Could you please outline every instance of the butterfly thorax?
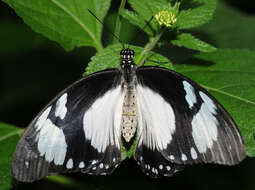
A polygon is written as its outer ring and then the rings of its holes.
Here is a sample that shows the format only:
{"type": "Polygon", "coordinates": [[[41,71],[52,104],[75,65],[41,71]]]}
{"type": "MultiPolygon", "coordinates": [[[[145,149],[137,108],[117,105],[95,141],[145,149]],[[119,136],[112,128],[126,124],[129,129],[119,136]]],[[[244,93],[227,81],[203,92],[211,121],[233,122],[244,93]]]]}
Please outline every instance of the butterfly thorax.
{"type": "Polygon", "coordinates": [[[122,109],[121,127],[121,131],[122,135],[126,142],[129,142],[135,134],[137,126],[137,110],[136,89],[136,85],[137,81],[136,76],[136,66],[133,61],[134,51],[129,49],[125,49],[121,51],[121,59],[122,57],[120,71],[121,69],[122,78],[121,83],[122,89],[125,95],[123,104],[122,109]]]}

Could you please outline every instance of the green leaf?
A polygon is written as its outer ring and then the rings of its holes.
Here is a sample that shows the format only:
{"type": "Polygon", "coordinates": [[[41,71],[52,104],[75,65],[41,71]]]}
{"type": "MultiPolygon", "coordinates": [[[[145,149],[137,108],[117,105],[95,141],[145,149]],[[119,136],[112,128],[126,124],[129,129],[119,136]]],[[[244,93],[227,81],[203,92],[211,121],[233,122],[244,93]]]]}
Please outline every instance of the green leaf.
{"type": "Polygon", "coordinates": [[[237,124],[243,136],[246,146],[247,154],[250,156],[255,156],[255,119],[254,115],[255,111],[255,71],[255,53],[247,50],[234,50],[220,49],[209,53],[201,53],[194,56],[195,60],[190,61],[196,65],[174,65],[177,71],[192,79],[205,88],[222,104],[231,115],[237,124]],[[202,61],[213,64],[207,67],[203,66],[197,64],[202,61]]]}
{"type": "Polygon", "coordinates": [[[209,44],[193,36],[192,34],[188,33],[179,33],[181,34],[177,35],[177,39],[171,41],[172,44],[177,46],[182,47],[182,46],[190,49],[199,51],[204,52],[208,52],[215,51],[216,49],[216,48],[209,44]]]}
{"type": "Polygon", "coordinates": [[[149,27],[145,27],[144,29],[144,27],[146,24],[146,22],[138,16],[135,12],[124,9],[121,9],[119,13],[121,14],[121,16],[127,20],[132,24],[137,26],[141,29],[142,29],[150,36],[152,36],[152,33],[149,27]]]}
{"type": "MultiPolygon", "coordinates": [[[[123,47],[119,44],[113,44],[115,45],[111,45],[104,49],[103,53],[98,53],[94,56],[92,57],[90,62],[89,62],[85,72],[83,75],[85,76],[94,72],[102,70],[109,68],[118,68],[120,64],[120,52],[123,47]]],[[[173,69],[172,64],[169,59],[159,54],[152,52],[151,51],[145,64],[146,65],[157,66],[161,66],[166,68],[173,69]]],[[[128,47],[132,49],[136,52],[135,53],[134,61],[137,59],[143,50],[141,47],[133,46],[128,47]]]]}
{"type": "Polygon", "coordinates": [[[122,161],[126,159],[127,158],[132,158],[134,155],[137,143],[137,133],[139,132],[136,132],[136,135],[134,140],[133,141],[132,145],[128,148],[126,148],[126,147],[123,141],[122,140],[121,147],[121,157],[122,161]]]}
{"type": "MultiPolygon", "coordinates": [[[[159,0],[155,1],[149,0],[129,0],[128,2],[130,3],[132,8],[136,11],[138,15],[137,19],[141,20],[139,21],[141,22],[148,21],[158,13],[158,11],[159,11],[164,8],[169,7],[170,4],[165,0],[159,0]]],[[[156,31],[158,26],[158,25],[154,19],[150,22],[150,27],[154,30],[156,31]]],[[[136,22],[136,26],[137,24],[140,28],[144,28],[145,25],[141,26],[137,20],[136,22]]],[[[148,33],[149,32],[145,30],[146,33],[150,34],[152,33],[148,33]]]]}
{"type": "MultiPolygon", "coordinates": [[[[121,19],[121,26],[125,26],[123,27],[121,27],[119,36],[118,36],[122,43],[126,44],[133,40],[135,40],[134,39],[135,34],[136,36],[137,30],[136,26],[132,24],[126,19],[121,19]]],[[[110,29],[115,27],[115,22],[117,18],[117,14],[119,14],[119,12],[117,13],[110,13],[106,18],[104,23],[104,27],[110,29]]],[[[109,32],[105,32],[104,37],[104,44],[111,44],[113,41],[113,39],[117,39],[109,32]]],[[[114,43],[116,43],[116,40],[114,40],[114,43]]]]}
{"type": "Polygon", "coordinates": [[[156,14],[159,10],[168,5],[167,1],[163,0],[151,1],[153,0],[138,0],[140,1],[134,0],[129,0],[128,2],[130,3],[132,8],[144,19],[148,20],[149,19],[156,14]]]}
{"type": "Polygon", "coordinates": [[[254,36],[255,26],[255,15],[249,14],[251,15],[244,14],[220,1],[219,0],[219,4],[216,10],[214,18],[211,22],[195,30],[201,34],[205,34],[210,37],[207,39],[220,48],[249,48],[255,50],[254,36]]]}
{"type": "Polygon", "coordinates": [[[0,188],[3,189],[10,189],[12,180],[11,168],[11,164],[12,156],[14,150],[19,139],[21,134],[23,133],[23,129],[20,129],[11,125],[9,125],[4,123],[0,123],[0,159],[1,157],[0,166],[0,188]]]}
{"type": "Polygon", "coordinates": [[[38,0],[33,2],[26,0],[2,0],[6,3],[13,8],[16,12],[24,21],[27,24],[35,31],[57,42],[67,50],[71,50],[76,47],[81,46],[90,46],[95,47],[98,51],[102,51],[102,46],[100,41],[101,37],[102,30],[102,26],[88,11],[89,8],[100,20],[103,20],[109,8],[110,4],[110,0],[93,0],[89,1],[77,0],[38,0]]]}
{"type": "Polygon", "coordinates": [[[191,2],[189,1],[182,1],[181,7],[185,7],[188,2],[190,4],[187,6],[191,6],[191,5],[195,8],[192,8],[186,7],[190,9],[180,11],[176,24],[179,29],[188,29],[200,26],[210,21],[212,18],[217,5],[217,0],[192,0],[191,2]]]}

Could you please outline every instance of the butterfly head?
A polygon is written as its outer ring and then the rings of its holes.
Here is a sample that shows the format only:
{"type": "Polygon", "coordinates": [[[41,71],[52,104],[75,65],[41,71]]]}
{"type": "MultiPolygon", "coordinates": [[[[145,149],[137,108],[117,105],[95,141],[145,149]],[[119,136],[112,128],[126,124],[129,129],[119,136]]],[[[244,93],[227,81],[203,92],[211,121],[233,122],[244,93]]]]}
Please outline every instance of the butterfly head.
{"type": "Polygon", "coordinates": [[[120,55],[122,59],[133,59],[133,58],[135,54],[134,50],[127,48],[122,50],[121,49],[120,55]]]}
{"type": "Polygon", "coordinates": [[[120,56],[122,60],[121,61],[121,68],[123,69],[127,69],[127,68],[131,69],[135,67],[135,62],[134,64],[133,58],[135,54],[134,50],[127,48],[126,49],[122,49],[120,52],[120,56]]]}
{"type": "Polygon", "coordinates": [[[120,67],[121,65],[121,70],[123,74],[125,81],[129,83],[134,77],[133,78],[136,68],[136,66],[133,60],[133,58],[135,54],[134,50],[127,48],[126,49],[122,49],[120,52],[121,62],[120,67]]]}

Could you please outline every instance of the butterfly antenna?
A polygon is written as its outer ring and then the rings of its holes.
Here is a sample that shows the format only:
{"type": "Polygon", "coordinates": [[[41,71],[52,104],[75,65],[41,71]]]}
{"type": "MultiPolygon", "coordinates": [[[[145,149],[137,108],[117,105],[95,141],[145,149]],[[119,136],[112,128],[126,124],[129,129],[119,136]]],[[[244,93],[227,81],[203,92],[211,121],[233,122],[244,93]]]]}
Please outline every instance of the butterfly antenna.
{"type": "MultiPolygon", "coordinates": [[[[108,30],[106,31],[110,33],[122,44],[123,48],[124,50],[125,48],[124,43],[120,40],[121,39],[110,30],[106,28],[104,29],[108,30]]],[[[103,25],[103,23],[92,11],[88,9],[89,13],[93,16],[94,16],[97,21],[103,25]]]]}
{"type": "MultiPolygon", "coordinates": [[[[142,29],[138,32],[136,36],[139,36],[143,31],[150,23],[154,17],[152,16],[149,21],[147,21],[145,20],[146,23],[142,29]]],[[[132,43],[134,40],[135,39],[131,40],[130,44],[132,44],[132,43]]]]}

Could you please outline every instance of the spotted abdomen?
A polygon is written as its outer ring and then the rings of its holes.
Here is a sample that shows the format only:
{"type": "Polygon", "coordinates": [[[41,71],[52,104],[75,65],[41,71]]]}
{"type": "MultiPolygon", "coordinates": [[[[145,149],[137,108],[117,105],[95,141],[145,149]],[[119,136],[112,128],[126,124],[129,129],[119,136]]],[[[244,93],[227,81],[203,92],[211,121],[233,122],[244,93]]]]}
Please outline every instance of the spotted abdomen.
{"type": "Polygon", "coordinates": [[[137,104],[135,91],[133,88],[132,90],[128,90],[126,93],[124,100],[122,112],[121,129],[122,136],[123,136],[126,142],[129,142],[134,135],[136,131],[137,125],[137,104]]]}

